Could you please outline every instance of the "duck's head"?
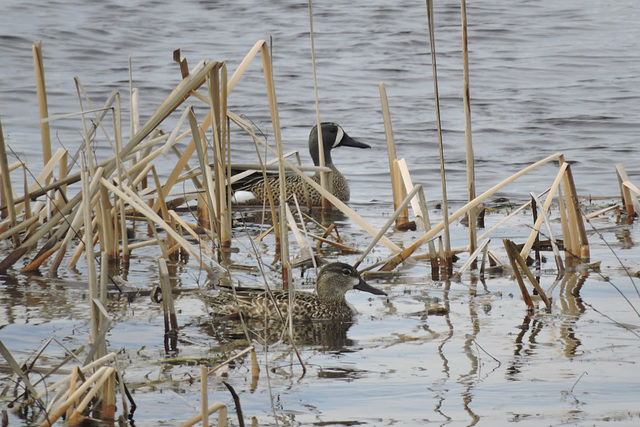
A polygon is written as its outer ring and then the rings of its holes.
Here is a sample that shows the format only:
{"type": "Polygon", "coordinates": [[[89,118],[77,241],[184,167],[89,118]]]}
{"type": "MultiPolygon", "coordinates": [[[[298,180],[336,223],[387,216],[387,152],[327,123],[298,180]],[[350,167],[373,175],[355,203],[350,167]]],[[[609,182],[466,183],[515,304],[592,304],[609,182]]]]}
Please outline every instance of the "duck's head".
{"type": "Polygon", "coordinates": [[[355,268],[345,263],[335,262],[325,265],[319,272],[316,289],[320,299],[326,301],[340,301],[344,300],[346,292],[352,289],[356,289],[376,295],[387,295],[386,293],[366,283],[362,278],[355,268]]]}
{"type": "MultiPolygon", "coordinates": [[[[321,126],[325,163],[328,166],[332,164],[330,152],[334,147],[346,146],[360,148],[371,148],[369,145],[355,140],[348,135],[338,124],[330,122],[323,122],[321,126]]],[[[309,137],[309,150],[315,166],[320,165],[319,154],[319,147],[317,125],[311,130],[309,137]]]]}

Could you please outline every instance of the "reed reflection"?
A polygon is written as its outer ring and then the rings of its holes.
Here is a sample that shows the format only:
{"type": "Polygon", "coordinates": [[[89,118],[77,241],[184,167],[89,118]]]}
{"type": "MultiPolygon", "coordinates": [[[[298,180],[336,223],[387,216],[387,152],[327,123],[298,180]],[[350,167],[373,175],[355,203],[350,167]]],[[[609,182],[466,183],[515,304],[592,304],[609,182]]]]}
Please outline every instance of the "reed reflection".
{"type": "Polygon", "coordinates": [[[559,297],[563,315],[563,320],[559,329],[562,340],[564,344],[564,353],[566,357],[571,358],[577,355],[577,348],[581,345],[581,341],[575,334],[576,324],[580,317],[585,311],[585,307],[580,296],[580,291],[588,276],[588,272],[581,274],[577,274],[572,272],[564,275],[560,288],[559,297]]]}
{"type": "Polygon", "coordinates": [[[317,321],[295,322],[290,336],[288,326],[279,321],[265,321],[261,319],[230,320],[222,319],[212,319],[205,327],[205,332],[210,335],[221,345],[233,348],[243,348],[256,342],[262,345],[271,345],[281,342],[289,342],[291,336],[296,347],[313,347],[323,351],[339,352],[344,351],[353,351],[353,346],[357,343],[348,337],[348,331],[354,322],[348,321],[317,321]]]}

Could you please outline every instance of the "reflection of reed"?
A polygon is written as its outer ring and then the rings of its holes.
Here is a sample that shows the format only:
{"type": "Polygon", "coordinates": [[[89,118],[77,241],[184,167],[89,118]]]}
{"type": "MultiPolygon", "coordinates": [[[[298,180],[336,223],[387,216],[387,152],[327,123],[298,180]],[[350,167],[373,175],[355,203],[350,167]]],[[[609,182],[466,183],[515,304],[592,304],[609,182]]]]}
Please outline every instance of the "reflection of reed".
{"type": "MultiPolygon", "coordinates": [[[[227,345],[233,348],[240,348],[245,347],[253,341],[257,342],[263,345],[270,345],[282,341],[287,341],[287,330],[280,321],[266,321],[255,319],[244,319],[244,325],[238,320],[216,320],[209,321],[206,332],[216,338],[219,343],[227,345]]],[[[307,322],[296,322],[293,327],[293,341],[298,346],[310,346],[319,348],[325,351],[340,351],[355,344],[353,340],[348,338],[347,333],[353,322],[348,321],[309,321],[307,322]]]]}
{"type": "Polygon", "coordinates": [[[518,334],[515,341],[514,357],[507,370],[507,378],[511,380],[517,380],[516,376],[520,373],[520,367],[525,363],[522,356],[530,357],[535,355],[535,350],[537,346],[536,338],[542,329],[544,324],[532,316],[527,314],[524,318],[518,334]],[[524,341],[525,335],[530,331],[528,340],[529,344],[528,346],[524,341]]]}
{"type": "Polygon", "coordinates": [[[560,326],[560,335],[564,343],[564,353],[566,357],[571,358],[576,356],[576,349],[581,345],[581,341],[575,336],[575,325],[581,314],[585,312],[585,307],[580,296],[580,291],[588,276],[588,272],[586,270],[583,274],[579,275],[572,272],[565,274],[562,280],[559,295],[562,308],[563,320],[560,326]]]}
{"type": "MultiPolygon", "coordinates": [[[[477,281],[472,281],[472,286],[469,290],[469,318],[471,325],[472,333],[466,335],[463,347],[465,353],[471,365],[466,377],[470,379],[475,377],[478,373],[479,364],[477,355],[472,351],[471,346],[480,331],[478,315],[476,308],[476,298],[475,300],[477,281]]],[[[470,406],[473,400],[473,391],[476,381],[468,381],[466,391],[463,395],[463,405],[465,410],[469,415],[472,421],[466,424],[470,426],[477,424],[480,419],[478,415],[474,413],[470,406]]]]}

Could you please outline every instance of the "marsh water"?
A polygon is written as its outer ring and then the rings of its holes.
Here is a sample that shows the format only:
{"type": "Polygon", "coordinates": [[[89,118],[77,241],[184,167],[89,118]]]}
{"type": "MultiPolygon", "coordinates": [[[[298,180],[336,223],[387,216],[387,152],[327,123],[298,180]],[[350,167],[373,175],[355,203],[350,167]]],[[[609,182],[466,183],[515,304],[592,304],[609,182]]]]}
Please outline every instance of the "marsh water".
{"type": "MultiPolygon", "coordinates": [[[[584,269],[557,279],[551,254],[538,273],[544,289],[552,288],[553,309],[528,312],[508,271],[480,277],[468,273],[453,281],[433,281],[428,261],[419,261],[391,275],[370,275],[366,280],[390,294],[387,299],[350,291],[346,298],[360,311],[352,325],[329,336],[300,337],[298,345],[305,372],[287,341],[255,339],[262,376],[252,385],[247,359],[236,363],[223,377],[238,393],[246,419],[255,418],[258,425],[503,425],[514,421],[528,425],[636,425],[640,420],[640,356],[637,307],[640,297],[629,275],[639,270],[638,227],[610,212],[589,224],[592,261],[601,261],[600,273],[584,269]]],[[[562,152],[570,163],[585,213],[620,201],[614,166],[621,163],[636,186],[639,180],[640,54],[637,45],[640,23],[636,2],[528,1],[505,2],[473,1],[467,5],[472,123],[478,193],[551,153],[562,152]]],[[[114,90],[120,90],[127,110],[130,60],[134,84],[139,90],[141,122],[145,121],[181,79],[179,67],[171,58],[178,47],[191,66],[206,58],[225,61],[231,74],[258,39],[272,40],[275,79],[285,151],[298,150],[308,164],[307,136],[316,119],[310,49],[308,3],[285,1],[118,1],[0,2],[0,116],[11,159],[25,161],[35,176],[43,166],[31,43],[42,39],[50,116],[79,111],[73,78],[77,76],[97,106],[114,90]]],[[[432,222],[442,219],[440,180],[431,66],[424,1],[314,2],[314,24],[320,119],[339,122],[352,137],[373,146],[370,150],[340,148],[332,157],[351,184],[351,207],[374,226],[381,227],[393,211],[378,83],[386,84],[398,157],[405,158],[414,182],[425,186],[432,222]]],[[[198,375],[198,363],[212,365],[248,344],[233,324],[213,324],[198,293],[207,291],[205,276],[192,261],[178,266],[174,276],[180,332],[176,350],[165,352],[162,310],[145,295],[158,281],[157,250],[135,250],[123,280],[142,295],[108,301],[113,326],[107,337],[110,350],[119,351],[137,407],[132,419],[135,426],[176,425],[199,411],[199,385],[181,379],[198,375]]],[[[86,270],[81,262],[76,269],[61,269],[57,277],[19,274],[19,265],[0,279],[0,339],[19,361],[25,361],[51,336],[72,349],[86,343],[89,330],[86,270]]],[[[464,203],[466,192],[459,2],[447,1],[435,5],[436,50],[448,197],[453,211],[464,203]]],[[[255,61],[229,98],[229,109],[253,122],[273,142],[261,64],[255,61]]],[[[489,228],[516,206],[549,187],[558,168],[551,163],[505,187],[490,202],[485,224],[489,228]]],[[[52,123],[53,144],[75,152],[83,140],[79,117],[52,123]]],[[[501,238],[524,241],[532,223],[526,212],[492,234],[490,248],[504,254],[501,238]]],[[[250,223],[236,228],[234,265],[256,265],[247,236],[255,236],[263,227],[250,223]]],[[[372,238],[346,217],[336,214],[332,219],[349,245],[363,250],[372,238]]],[[[233,161],[255,162],[252,141],[238,131],[233,142],[233,161]]],[[[211,385],[209,400],[234,406],[219,377],[211,385]]],[[[421,235],[419,231],[394,231],[388,238],[404,247],[421,235]]],[[[233,278],[244,285],[262,285],[261,275],[238,269],[233,278]]],[[[359,256],[323,247],[323,258],[354,263],[359,256]]],[[[464,246],[468,232],[461,223],[452,224],[452,246],[464,246]]],[[[315,272],[295,270],[296,287],[311,289],[315,272]]],[[[390,255],[386,248],[377,246],[362,265],[368,266],[390,255]]],[[[266,265],[273,260],[273,247],[267,239],[257,250],[266,265]]],[[[105,139],[97,137],[92,148],[98,157],[112,151],[105,139]]],[[[64,351],[55,343],[45,353],[52,366],[64,351]]],[[[176,158],[167,155],[159,174],[165,179],[176,158]]],[[[29,425],[33,418],[10,416],[10,425],[29,425]]],[[[0,255],[3,259],[11,250],[10,242],[1,242],[0,255]]],[[[277,281],[276,271],[268,270],[267,279],[277,281]]]]}

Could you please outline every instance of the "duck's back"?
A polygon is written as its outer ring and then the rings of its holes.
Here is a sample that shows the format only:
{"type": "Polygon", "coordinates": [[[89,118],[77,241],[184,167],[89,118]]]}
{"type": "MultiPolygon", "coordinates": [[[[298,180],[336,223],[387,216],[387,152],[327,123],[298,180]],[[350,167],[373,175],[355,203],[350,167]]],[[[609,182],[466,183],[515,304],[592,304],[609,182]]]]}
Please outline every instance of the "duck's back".
{"type": "MultiPolygon", "coordinates": [[[[262,318],[277,319],[286,318],[289,308],[289,297],[288,292],[279,290],[271,292],[270,296],[268,292],[244,291],[240,290],[235,293],[225,292],[209,299],[209,305],[213,308],[213,315],[227,317],[237,317],[241,312],[243,316],[257,319],[262,318]]],[[[323,302],[314,294],[306,292],[296,292],[293,304],[293,319],[298,320],[320,320],[324,319],[339,320],[347,320],[352,318],[353,310],[344,300],[336,302],[323,302]]]]}

